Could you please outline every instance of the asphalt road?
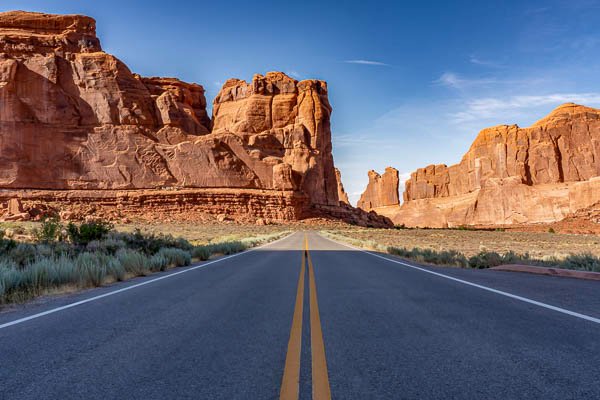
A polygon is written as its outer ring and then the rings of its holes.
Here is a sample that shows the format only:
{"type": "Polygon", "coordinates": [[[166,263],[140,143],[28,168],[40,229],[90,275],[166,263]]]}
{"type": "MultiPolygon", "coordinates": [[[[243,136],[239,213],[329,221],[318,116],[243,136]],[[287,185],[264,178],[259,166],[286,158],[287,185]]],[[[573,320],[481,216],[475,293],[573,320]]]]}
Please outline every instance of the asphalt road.
{"type": "Polygon", "coordinates": [[[299,232],[274,244],[195,268],[179,269],[77,294],[39,301],[0,312],[0,399],[278,399],[328,399],[405,399],[600,399],[600,282],[502,272],[433,268],[416,269],[398,263],[396,258],[353,250],[312,233],[299,232]]]}

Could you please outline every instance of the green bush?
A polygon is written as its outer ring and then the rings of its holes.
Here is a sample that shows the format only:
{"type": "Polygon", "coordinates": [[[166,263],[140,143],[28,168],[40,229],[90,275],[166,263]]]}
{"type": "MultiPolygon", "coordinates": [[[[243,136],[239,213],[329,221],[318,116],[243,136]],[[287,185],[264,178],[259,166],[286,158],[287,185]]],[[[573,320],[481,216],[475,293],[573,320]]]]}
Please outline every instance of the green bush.
{"type": "Polygon", "coordinates": [[[83,223],[78,226],[73,223],[69,223],[67,227],[67,232],[71,242],[80,245],[86,245],[92,241],[98,241],[104,238],[114,227],[111,223],[104,221],[92,221],[94,222],[83,223]]]}
{"type": "Polygon", "coordinates": [[[34,230],[34,234],[36,238],[40,242],[45,243],[52,242],[58,240],[62,240],[62,231],[63,227],[58,217],[54,216],[55,217],[45,217],[42,221],[40,229],[34,230]]]}

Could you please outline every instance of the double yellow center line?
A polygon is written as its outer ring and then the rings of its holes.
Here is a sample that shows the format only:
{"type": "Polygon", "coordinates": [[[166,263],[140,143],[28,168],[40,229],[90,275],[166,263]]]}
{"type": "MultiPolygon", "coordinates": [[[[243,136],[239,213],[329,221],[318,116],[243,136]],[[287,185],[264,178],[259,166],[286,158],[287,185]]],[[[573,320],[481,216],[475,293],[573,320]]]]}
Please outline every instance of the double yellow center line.
{"type": "Polygon", "coordinates": [[[314,268],[309,251],[306,233],[304,239],[304,250],[302,254],[302,263],[299,278],[291,330],[280,393],[280,400],[297,400],[299,396],[300,366],[301,355],[302,327],[304,296],[305,273],[306,264],[308,264],[309,282],[310,324],[312,374],[312,400],[330,400],[331,397],[324,345],[319,313],[314,268]]]}

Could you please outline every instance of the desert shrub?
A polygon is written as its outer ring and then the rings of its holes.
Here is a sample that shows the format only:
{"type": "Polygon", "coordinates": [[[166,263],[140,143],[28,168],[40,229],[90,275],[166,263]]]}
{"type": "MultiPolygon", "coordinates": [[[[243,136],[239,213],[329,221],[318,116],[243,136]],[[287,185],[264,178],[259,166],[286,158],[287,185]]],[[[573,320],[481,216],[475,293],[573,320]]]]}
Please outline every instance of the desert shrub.
{"type": "Polygon", "coordinates": [[[75,264],[79,273],[80,283],[83,286],[100,286],[104,280],[108,273],[107,264],[109,261],[107,256],[101,253],[95,253],[85,252],[80,254],[79,254],[75,260],[75,264]]]}
{"type": "Polygon", "coordinates": [[[58,217],[45,217],[42,221],[41,228],[34,230],[34,234],[37,240],[37,241],[45,243],[51,242],[62,239],[62,231],[63,227],[58,217]]]}
{"type": "Polygon", "coordinates": [[[52,281],[51,272],[53,265],[53,260],[48,258],[40,258],[23,268],[21,272],[21,280],[20,284],[22,288],[35,294],[38,294],[41,290],[50,286],[52,281]]]}
{"type": "Polygon", "coordinates": [[[191,265],[191,254],[187,251],[177,248],[162,248],[155,254],[164,257],[168,260],[168,265],[177,267],[191,265]]]}
{"type": "Polygon", "coordinates": [[[128,249],[121,249],[117,251],[116,256],[120,262],[125,271],[129,273],[133,274],[137,276],[146,275],[150,269],[150,265],[148,257],[144,254],[136,250],[128,249]]]}
{"type": "Polygon", "coordinates": [[[29,243],[19,243],[8,252],[8,257],[21,267],[24,267],[27,263],[32,262],[35,258],[37,254],[36,247],[29,243]]]}
{"type": "Polygon", "coordinates": [[[433,263],[437,264],[448,265],[452,265],[460,267],[465,267],[468,265],[468,261],[464,254],[454,250],[450,250],[448,251],[442,251],[438,252],[434,255],[434,259],[433,263]]]}
{"type": "Polygon", "coordinates": [[[388,253],[409,259],[432,264],[447,265],[452,265],[461,267],[465,267],[468,263],[466,258],[462,253],[453,250],[447,251],[437,251],[430,249],[413,248],[411,251],[405,248],[389,247],[387,250],[388,253]]]}
{"type": "Polygon", "coordinates": [[[551,226],[548,230],[548,233],[555,233],[555,231],[551,226]]]}
{"type": "Polygon", "coordinates": [[[529,263],[530,259],[530,257],[528,253],[522,254],[518,254],[512,251],[510,251],[502,255],[502,264],[510,264],[529,263]]]}
{"type": "Polygon", "coordinates": [[[406,258],[410,258],[411,256],[411,251],[405,248],[392,247],[388,247],[388,253],[401,257],[406,258]]]}
{"type": "Polygon", "coordinates": [[[15,240],[9,239],[0,239],[0,255],[5,254],[9,251],[15,247],[16,247],[17,243],[15,240]]]}
{"type": "Polygon", "coordinates": [[[170,264],[169,259],[165,256],[159,253],[156,254],[150,257],[149,262],[150,266],[150,270],[154,271],[155,272],[160,271],[164,271],[168,268],[170,264]]]}
{"type": "Polygon", "coordinates": [[[102,239],[113,229],[113,225],[109,222],[103,221],[92,221],[94,222],[83,223],[78,226],[73,223],[69,223],[67,227],[67,232],[71,242],[80,245],[86,245],[92,241],[98,241],[102,239]]]}
{"type": "Polygon", "coordinates": [[[600,258],[597,257],[589,253],[570,255],[563,259],[559,266],[562,268],[587,271],[600,272],[600,258]]]}
{"type": "Polygon", "coordinates": [[[50,257],[54,256],[55,252],[54,247],[48,244],[47,244],[41,243],[43,244],[39,244],[35,245],[35,250],[37,258],[38,257],[50,257]]]}
{"type": "Polygon", "coordinates": [[[92,252],[101,252],[114,255],[118,250],[127,246],[123,240],[113,237],[109,236],[101,240],[94,240],[89,242],[86,247],[86,250],[92,252]]]}
{"type": "Polygon", "coordinates": [[[155,234],[150,234],[142,233],[138,228],[132,233],[120,233],[114,236],[125,242],[128,248],[138,250],[147,254],[150,255],[156,254],[160,249],[168,247],[177,248],[188,251],[192,251],[193,247],[188,241],[182,238],[175,238],[171,235],[155,234]]]}
{"type": "Polygon", "coordinates": [[[205,261],[209,259],[211,255],[211,253],[210,249],[206,246],[195,246],[192,251],[192,255],[193,257],[202,261],[205,261]]]}
{"type": "Polygon", "coordinates": [[[51,267],[53,271],[51,275],[51,281],[53,285],[58,286],[65,284],[76,283],[79,281],[80,274],[72,258],[70,258],[64,255],[62,255],[51,259],[52,263],[51,267]]]}
{"type": "Polygon", "coordinates": [[[0,302],[4,301],[7,295],[15,290],[20,286],[21,280],[21,271],[17,270],[16,266],[13,262],[6,260],[2,260],[0,263],[0,302]]]}
{"type": "Polygon", "coordinates": [[[504,263],[503,257],[499,254],[495,252],[491,252],[483,251],[474,256],[470,257],[468,261],[469,267],[474,268],[481,269],[493,267],[501,265],[504,263]]]}
{"type": "Polygon", "coordinates": [[[227,242],[211,244],[207,245],[207,247],[212,254],[219,254],[228,255],[243,251],[247,248],[241,241],[230,241],[232,242],[227,242]]]}

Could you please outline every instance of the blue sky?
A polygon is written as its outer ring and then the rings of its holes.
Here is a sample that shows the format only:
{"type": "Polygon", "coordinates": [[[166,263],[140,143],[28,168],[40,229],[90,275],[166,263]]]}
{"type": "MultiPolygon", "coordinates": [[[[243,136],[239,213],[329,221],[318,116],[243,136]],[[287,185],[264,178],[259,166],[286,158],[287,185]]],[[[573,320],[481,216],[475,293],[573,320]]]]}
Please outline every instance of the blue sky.
{"type": "Polygon", "coordinates": [[[2,0],[1,11],[19,9],[57,13],[82,13],[95,18],[104,50],[119,57],[135,72],[148,76],[174,76],[204,85],[209,103],[225,80],[232,77],[250,79],[254,73],[281,70],[299,79],[316,78],[328,81],[333,114],[332,121],[334,156],[352,201],[356,201],[366,184],[368,169],[382,170],[389,165],[396,167],[404,177],[417,168],[433,163],[457,163],[481,128],[504,123],[527,126],[567,100],[600,108],[600,26],[600,0],[492,1],[371,1],[330,2],[320,1],[284,2],[252,1],[114,1],[2,0]]]}

